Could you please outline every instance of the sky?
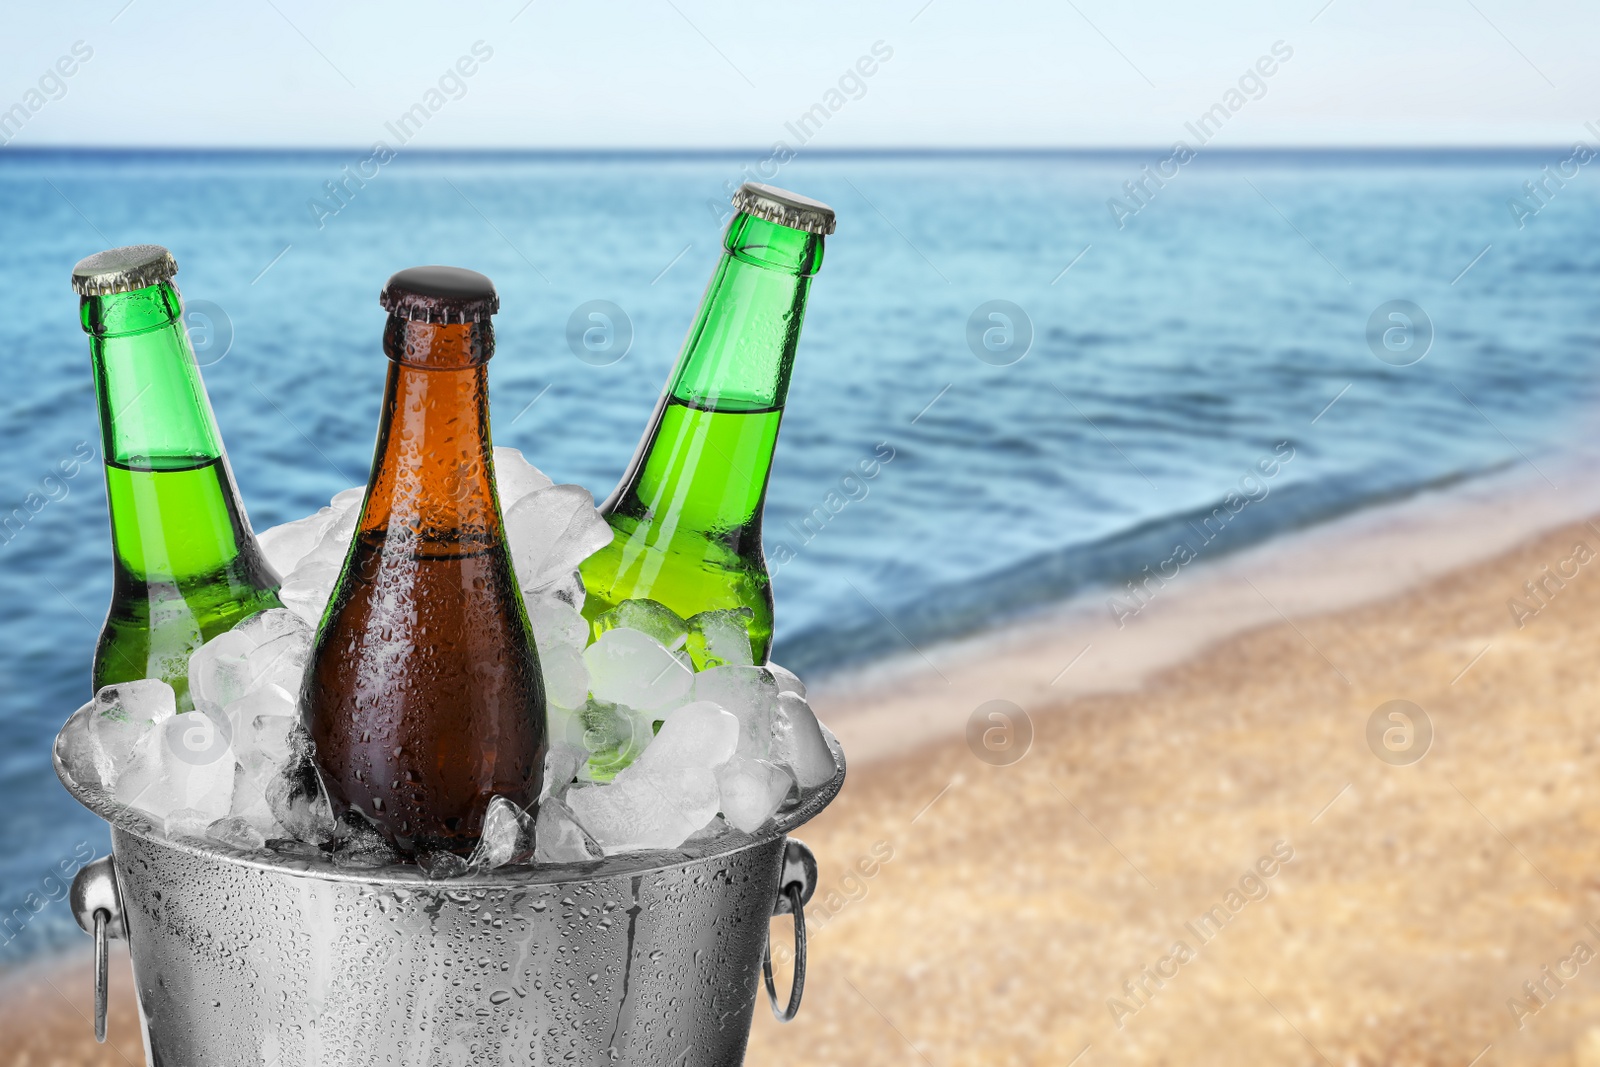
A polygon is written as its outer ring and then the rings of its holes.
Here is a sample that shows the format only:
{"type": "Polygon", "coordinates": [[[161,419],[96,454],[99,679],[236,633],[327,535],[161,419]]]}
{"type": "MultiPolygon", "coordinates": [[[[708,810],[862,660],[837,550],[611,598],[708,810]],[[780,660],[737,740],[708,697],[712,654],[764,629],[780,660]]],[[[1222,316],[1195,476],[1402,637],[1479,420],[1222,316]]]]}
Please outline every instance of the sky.
{"type": "Polygon", "coordinates": [[[81,0],[70,4],[8,5],[0,48],[1,139],[9,146],[94,145],[363,147],[393,138],[386,125],[421,103],[427,120],[405,131],[421,147],[626,148],[746,148],[805,140],[812,148],[1153,146],[1172,144],[1196,118],[1221,103],[1231,114],[1219,144],[1240,147],[1287,145],[1564,145],[1588,136],[1583,123],[1600,120],[1600,66],[1591,61],[1600,5],[1579,0],[1055,0],[817,0],[803,5],[712,0],[487,0],[450,6],[406,0],[360,5],[311,0],[176,1],[81,0]]]}

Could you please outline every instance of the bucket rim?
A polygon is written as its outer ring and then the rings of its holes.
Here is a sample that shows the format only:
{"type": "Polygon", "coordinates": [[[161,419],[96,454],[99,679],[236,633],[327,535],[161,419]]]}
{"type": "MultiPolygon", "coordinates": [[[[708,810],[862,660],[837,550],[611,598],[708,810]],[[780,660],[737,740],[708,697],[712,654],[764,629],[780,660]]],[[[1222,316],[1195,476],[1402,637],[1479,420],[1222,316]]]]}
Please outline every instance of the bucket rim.
{"type": "Polygon", "coordinates": [[[730,827],[718,837],[668,850],[642,850],[591,861],[538,865],[510,865],[443,879],[432,879],[413,863],[377,868],[339,867],[328,861],[269,850],[241,850],[207,839],[168,835],[143,813],[120,802],[97,783],[77,782],[62,755],[69,731],[78,717],[72,716],[58,734],[52,747],[52,761],[58,777],[71,796],[118,831],[153,845],[169,848],[207,862],[218,862],[278,875],[400,888],[424,888],[436,891],[496,890],[595,882],[612,878],[650,874],[699,864],[778,841],[819,814],[840,792],[847,772],[842,746],[829,728],[818,721],[834,760],[835,772],[826,783],[802,792],[798,803],[778,814],[752,834],[730,827]]]}

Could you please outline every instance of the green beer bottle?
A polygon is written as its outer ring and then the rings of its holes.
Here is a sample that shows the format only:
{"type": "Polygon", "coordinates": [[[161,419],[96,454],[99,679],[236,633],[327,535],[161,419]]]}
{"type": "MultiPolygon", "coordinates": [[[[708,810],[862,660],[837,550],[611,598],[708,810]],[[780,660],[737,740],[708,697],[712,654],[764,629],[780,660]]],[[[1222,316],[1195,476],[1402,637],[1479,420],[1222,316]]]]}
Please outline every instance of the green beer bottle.
{"type": "Polygon", "coordinates": [[[193,707],[187,691],[187,660],[199,645],[260,610],[281,606],[275,592],[280,581],[259,549],[238,496],[182,315],[181,299],[171,279],[178,269],[168,250],[156,245],[140,245],[107,250],[81,260],[73,270],[73,288],[81,296],[81,323],[89,337],[101,429],[115,568],[113,598],[97,644],[92,671],[93,687],[148,677],[167,680],[177,693],[180,711],[193,707]]]}
{"type": "MultiPolygon", "coordinates": [[[[599,618],[627,600],[655,600],[688,621],[701,612],[734,612],[748,631],[753,662],[764,663],[772,640],[773,602],[761,541],[761,518],[772,458],[811,281],[822,262],[825,236],[835,230],[835,214],[828,205],[759,183],[745,183],[733,198],[735,214],[724,235],[724,249],[666,388],[628,470],[600,511],[616,534],[611,544],[585,561],[580,570],[587,592],[584,613],[598,632],[606,626],[599,618]]],[[[707,649],[691,640],[687,650],[703,670],[707,649]]]]}

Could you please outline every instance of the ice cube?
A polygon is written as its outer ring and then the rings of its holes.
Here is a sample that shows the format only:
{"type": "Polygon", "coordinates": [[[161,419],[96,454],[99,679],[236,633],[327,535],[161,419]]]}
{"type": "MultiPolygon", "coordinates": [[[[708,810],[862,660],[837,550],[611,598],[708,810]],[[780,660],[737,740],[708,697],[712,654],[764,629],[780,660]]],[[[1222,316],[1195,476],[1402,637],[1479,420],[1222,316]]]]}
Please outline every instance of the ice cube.
{"type": "Polygon", "coordinates": [[[548,703],[564,708],[574,709],[582,707],[588,698],[590,689],[590,679],[581,651],[570,646],[558,645],[547,650],[540,648],[539,660],[548,703]]]}
{"type": "Polygon", "coordinates": [[[558,742],[579,748],[584,748],[583,739],[585,728],[582,719],[583,708],[575,709],[562,708],[547,701],[547,739],[552,746],[558,742]]]}
{"type": "Polygon", "coordinates": [[[525,591],[525,595],[546,596],[562,601],[581,613],[586,599],[586,591],[580,574],[576,569],[568,574],[551,581],[531,592],[525,591]]]}
{"type": "Polygon", "coordinates": [[[533,858],[535,863],[546,864],[593,861],[604,857],[604,852],[600,846],[579,824],[570,808],[562,799],[553,797],[541,801],[536,819],[534,832],[535,848],[533,858]]]}
{"type": "Polygon", "coordinates": [[[330,506],[334,509],[336,517],[319,541],[317,548],[342,559],[361,517],[361,504],[365,494],[364,487],[351,487],[335,495],[330,501],[330,506]]]}
{"type": "Polygon", "coordinates": [[[530,493],[505,512],[505,524],[519,585],[525,590],[536,590],[566,577],[585,559],[612,541],[612,531],[595,509],[592,497],[587,490],[575,485],[553,485],[530,493]]]}
{"type": "Polygon", "coordinates": [[[227,705],[269,682],[297,694],[310,650],[311,628],[291,610],[279,608],[261,612],[199,647],[189,659],[190,693],[196,708],[217,717],[227,705]]]}
{"type": "Polygon", "coordinates": [[[175,697],[171,686],[159,679],[145,679],[105,686],[100,689],[89,707],[87,725],[89,755],[103,788],[113,789],[118,776],[131,762],[136,746],[153,728],[176,714],[175,697]]]}
{"type": "Polygon", "coordinates": [[[266,797],[278,778],[297,773],[299,761],[305,758],[303,739],[294,698],[279,685],[269,684],[229,704],[225,712],[233,740],[234,756],[238,766],[229,810],[263,835],[282,836],[286,831],[279,824],[266,797]]]}
{"type": "Polygon", "coordinates": [[[225,705],[247,693],[250,689],[251,672],[246,658],[256,645],[248,635],[235,629],[223,633],[201,645],[191,656],[189,663],[189,692],[195,708],[210,713],[219,713],[225,705]]]}
{"type": "Polygon", "coordinates": [[[80,706],[70,715],[55,739],[53,746],[54,757],[67,773],[69,780],[84,785],[97,785],[109,787],[109,783],[105,782],[96,766],[94,745],[89,736],[91,718],[94,712],[94,704],[92,700],[80,706]]]}
{"type": "Polygon", "coordinates": [[[617,773],[611,785],[571,789],[566,800],[582,824],[608,854],[640,848],[675,848],[719,811],[720,795],[712,770],[731,758],[739,739],[739,720],[718,706],[703,702],[686,705],[670,712],[643,754],[617,773]]]}
{"type": "Polygon", "coordinates": [[[510,447],[498,446],[493,449],[493,465],[497,495],[503,512],[509,509],[523,498],[534,492],[552,486],[552,480],[527,461],[520,450],[510,447]]]}
{"type": "Polygon", "coordinates": [[[292,837],[276,838],[269,837],[266,842],[266,847],[270,850],[280,854],[318,861],[326,861],[327,853],[319,846],[300,841],[292,837]]]}
{"type": "Polygon", "coordinates": [[[446,851],[433,851],[419,855],[416,860],[417,864],[428,878],[434,880],[445,880],[455,878],[469,873],[470,868],[465,858],[446,851]]]}
{"type": "Polygon", "coordinates": [[[246,820],[234,815],[229,815],[217,820],[206,827],[204,836],[212,840],[241,851],[252,851],[264,848],[266,843],[266,836],[246,820]]]}
{"type": "Polygon", "coordinates": [[[693,699],[697,701],[711,701],[735,715],[741,724],[738,754],[748,758],[766,758],[769,753],[773,718],[776,712],[778,694],[773,675],[763,667],[743,666],[721,666],[703,671],[693,676],[693,699]]]}
{"type": "Polygon", "coordinates": [[[276,764],[282,763],[290,754],[287,735],[298,721],[297,699],[286,689],[275,682],[269,682],[229,703],[223,711],[231,732],[236,758],[243,760],[258,756],[276,764]]]}
{"type": "Polygon", "coordinates": [[[194,711],[172,716],[154,728],[140,741],[126,770],[117,779],[115,791],[118,801],[141,810],[161,821],[185,808],[205,814],[204,825],[229,814],[236,768],[225,719],[219,722],[202,712],[194,711]]]}
{"type": "MultiPolygon", "coordinates": [[[[309,567],[330,564],[337,568],[343,564],[360,518],[361,508],[350,506],[342,508],[335,507],[334,517],[314,546],[297,564],[293,576],[297,578],[309,567]]],[[[345,494],[341,493],[335,500],[345,494]]]]}
{"type": "Polygon", "coordinates": [[[211,812],[194,808],[182,808],[165,815],[163,830],[168,837],[205,838],[209,828],[217,819],[211,812]]]}
{"type": "Polygon", "coordinates": [[[836,769],[834,756],[825,739],[818,721],[804,698],[790,692],[782,692],[778,698],[778,710],[772,729],[771,759],[789,768],[802,789],[811,789],[826,783],[834,776],[836,769]]]}
{"type": "Polygon", "coordinates": [[[688,634],[688,623],[677,614],[658,602],[646,599],[627,599],[598,617],[595,622],[595,632],[601,633],[618,628],[627,628],[645,633],[668,650],[676,650],[683,647],[688,634]]]}
{"type": "Polygon", "coordinates": [[[268,782],[266,801],[275,822],[297,840],[317,846],[332,839],[337,831],[329,800],[320,778],[310,759],[311,741],[301,725],[290,735],[290,745],[295,754],[285,772],[274,776],[268,782]]]}
{"type": "Polygon", "coordinates": [[[648,770],[630,768],[634,776],[622,783],[624,788],[632,792],[649,813],[641,822],[641,828],[649,832],[641,847],[675,848],[714,817],[720,808],[720,796],[714,772],[697,766],[671,766],[648,770]]]}
{"type": "Polygon", "coordinates": [[[301,584],[307,587],[325,588],[330,595],[342,569],[343,559],[304,563],[288,576],[285,584],[301,584]]]}
{"type": "Polygon", "coordinates": [[[331,597],[343,563],[320,563],[301,568],[283,582],[278,591],[280,602],[313,629],[317,627],[331,597]]]}
{"type": "Polygon", "coordinates": [[[686,839],[685,844],[689,845],[712,841],[721,836],[729,830],[729,824],[722,816],[718,815],[709,820],[706,824],[686,839]]]}
{"type": "Polygon", "coordinates": [[[290,618],[301,628],[299,632],[282,636],[260,644],[245,657],[251,669],[251,682],[252,690],[272,683],[291,693],[299,692],[310,653],[312,634],[309,626],[297,616],[285,609],[283,613],[290,618]]]}
{"type": "Polygon", "coordinates": [[[639,849],[670,849],[679,847],[689,836],[704,826],[719,811],[720,799],[715,775],[708,769],[686,766],[646,773],[636,766],[623,771],[612,785],[575,788],[567,794],[567,803],[577,820],[608,855],[639,849]]]}
{"type": "Polygon", "coordinates": [[[314,547],[338,515],[332,507],[326,507],[308,517],[270,528],[257,535],[257,541],[269,563],[280,576],[287,576],[314,547]]]}
{"type": "Polygon", "coordinates": [[[255,772],[248,771],[241,765],[236,773],[233,794],[230,800],[228,817],[237,819],[267,839],[292,836],[291,832],[279,822],[268,798],[269,791],[274,788],[280,775],[273,769],[255,772]]]}
{"type": "Polygon", "coordinates": [[[776,813],[795,783],[788,770],[766,760],[735,757],[715,772],[720,790],[721,810],[728,823],[747,833],[753,833],[776,813]]]}
{"type": "Polygon", "coordinates": [[[496,796],[491,799],[486,812],[479,842],[468,862],[472,868],[487,870],[513,863],[525,863],[533,856],[535,818],[519,806],[504,796],[496,796]]]}
{"type": "Polygon", "coordinates": [[[295,753],[291,738],[298,724],[297,700],[286,689],[274,683],[268,684],[229,704],[224,711],[232,732],[235,756],[242,765],[284,767],[295,753]]]}
{"type": "Polygon", "coordinates": [[[304,622],[283,608],[266,609],[250,616],[236,625],[232,631],[245,634],[258,648],[284,637],[297,637],[309,641],[310,634],[304,622]]]}
{"type": "Polygon", "coordinates": [[[618,772],[631,764],[653,740],[653,720],[650,713],[642,713],[626,706],[590,699],[578,713],[582,729],[580,746],[590,754],[580,771],[587,781],[608,781],[618,772]]]}
{"type": "Polygon", "coordinates": [[[765,666],[773,676],[779,691],[793,693],[803,698],[806,694],[806,687],[799,677],[783,667],[770,662],[765,666]]]}
{"type": "Polygon", "coordinates": [[[563,741],[553,739],[546,752],[541,800],[553,797],[562,797],[582,766],[587,763],[589,756],[588,750],[563,741]]]}
{"type": "Polygon", "coordinates": [[[588,642],[590,627],[579,611],[565,601],[549,595],[525,596],[526,605],[540,654],[549,648],[566,647],[581,651],[588,642]]]}
{"type": "Polygon", "coordinates": [[[738,719],[722,707],[708,701],[697,701],[672,710],[662,723],[659,731],[633,766],[640,773],[648,774],[685,767],[711,770],[727,762],[734,754],[741,737],[741,725],[738,719]]]}
{"type": "Polygon", "coordinates": [[[685,646],[693,661],[695,668],[702,671],[721,666],[753,666],[752,646],[747,626],[754,615],[750,608],[742,607],[737,609],[726,609],[701,612],[691,617],[687,622],[688,632],[685,646]]]}
{"type": "Polygon", "coordinates": [[[400,861],[400,856],[376,827],[357,811],[351,810],[338,823],[338,833],[330,858],[335,865],[348,868],[371,869],[387,866],[400,861]]]}
{"type": "Polygon", "coordinates": [[[655,711],[675,706],[687,697],[694,679],[691,669],[685,662],[646,634],[636,630],[618,628],[603,633],[584,652],[583,657],[591,678],[591,690],[596,700],[626,705],[635,709],[655,711]]]}

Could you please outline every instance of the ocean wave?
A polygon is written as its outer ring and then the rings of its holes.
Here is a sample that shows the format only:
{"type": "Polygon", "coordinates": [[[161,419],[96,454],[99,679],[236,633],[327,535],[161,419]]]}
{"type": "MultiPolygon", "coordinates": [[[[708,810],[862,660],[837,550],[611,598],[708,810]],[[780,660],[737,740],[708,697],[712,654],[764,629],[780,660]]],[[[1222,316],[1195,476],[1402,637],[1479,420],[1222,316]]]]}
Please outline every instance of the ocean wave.
{"type": "Polygon", "coordinates": [[[910,651],[913,647],[967,636],[1035,613],[1098,587],[1133,604],[1133,597],[1121,588],[1125,582],[1138,582],[1185,547],[1190,560],[1208,562],[1274,538],[1361,510],[1444,490],[1506,470],[1513,463],[1509,460],[1417,480],[1397,482],[1382,469],[1315,481],[1292,482],[1275,489],[1257,503],[1230,514],[1224,501],[1155,517],[1096,540],[1043,552],[995,571],[925,591],[889,605],[864,605],[824,624],[780,636],[774,645],[774,660],[799,673],[820,677],[852,666],[910,651]]]}

